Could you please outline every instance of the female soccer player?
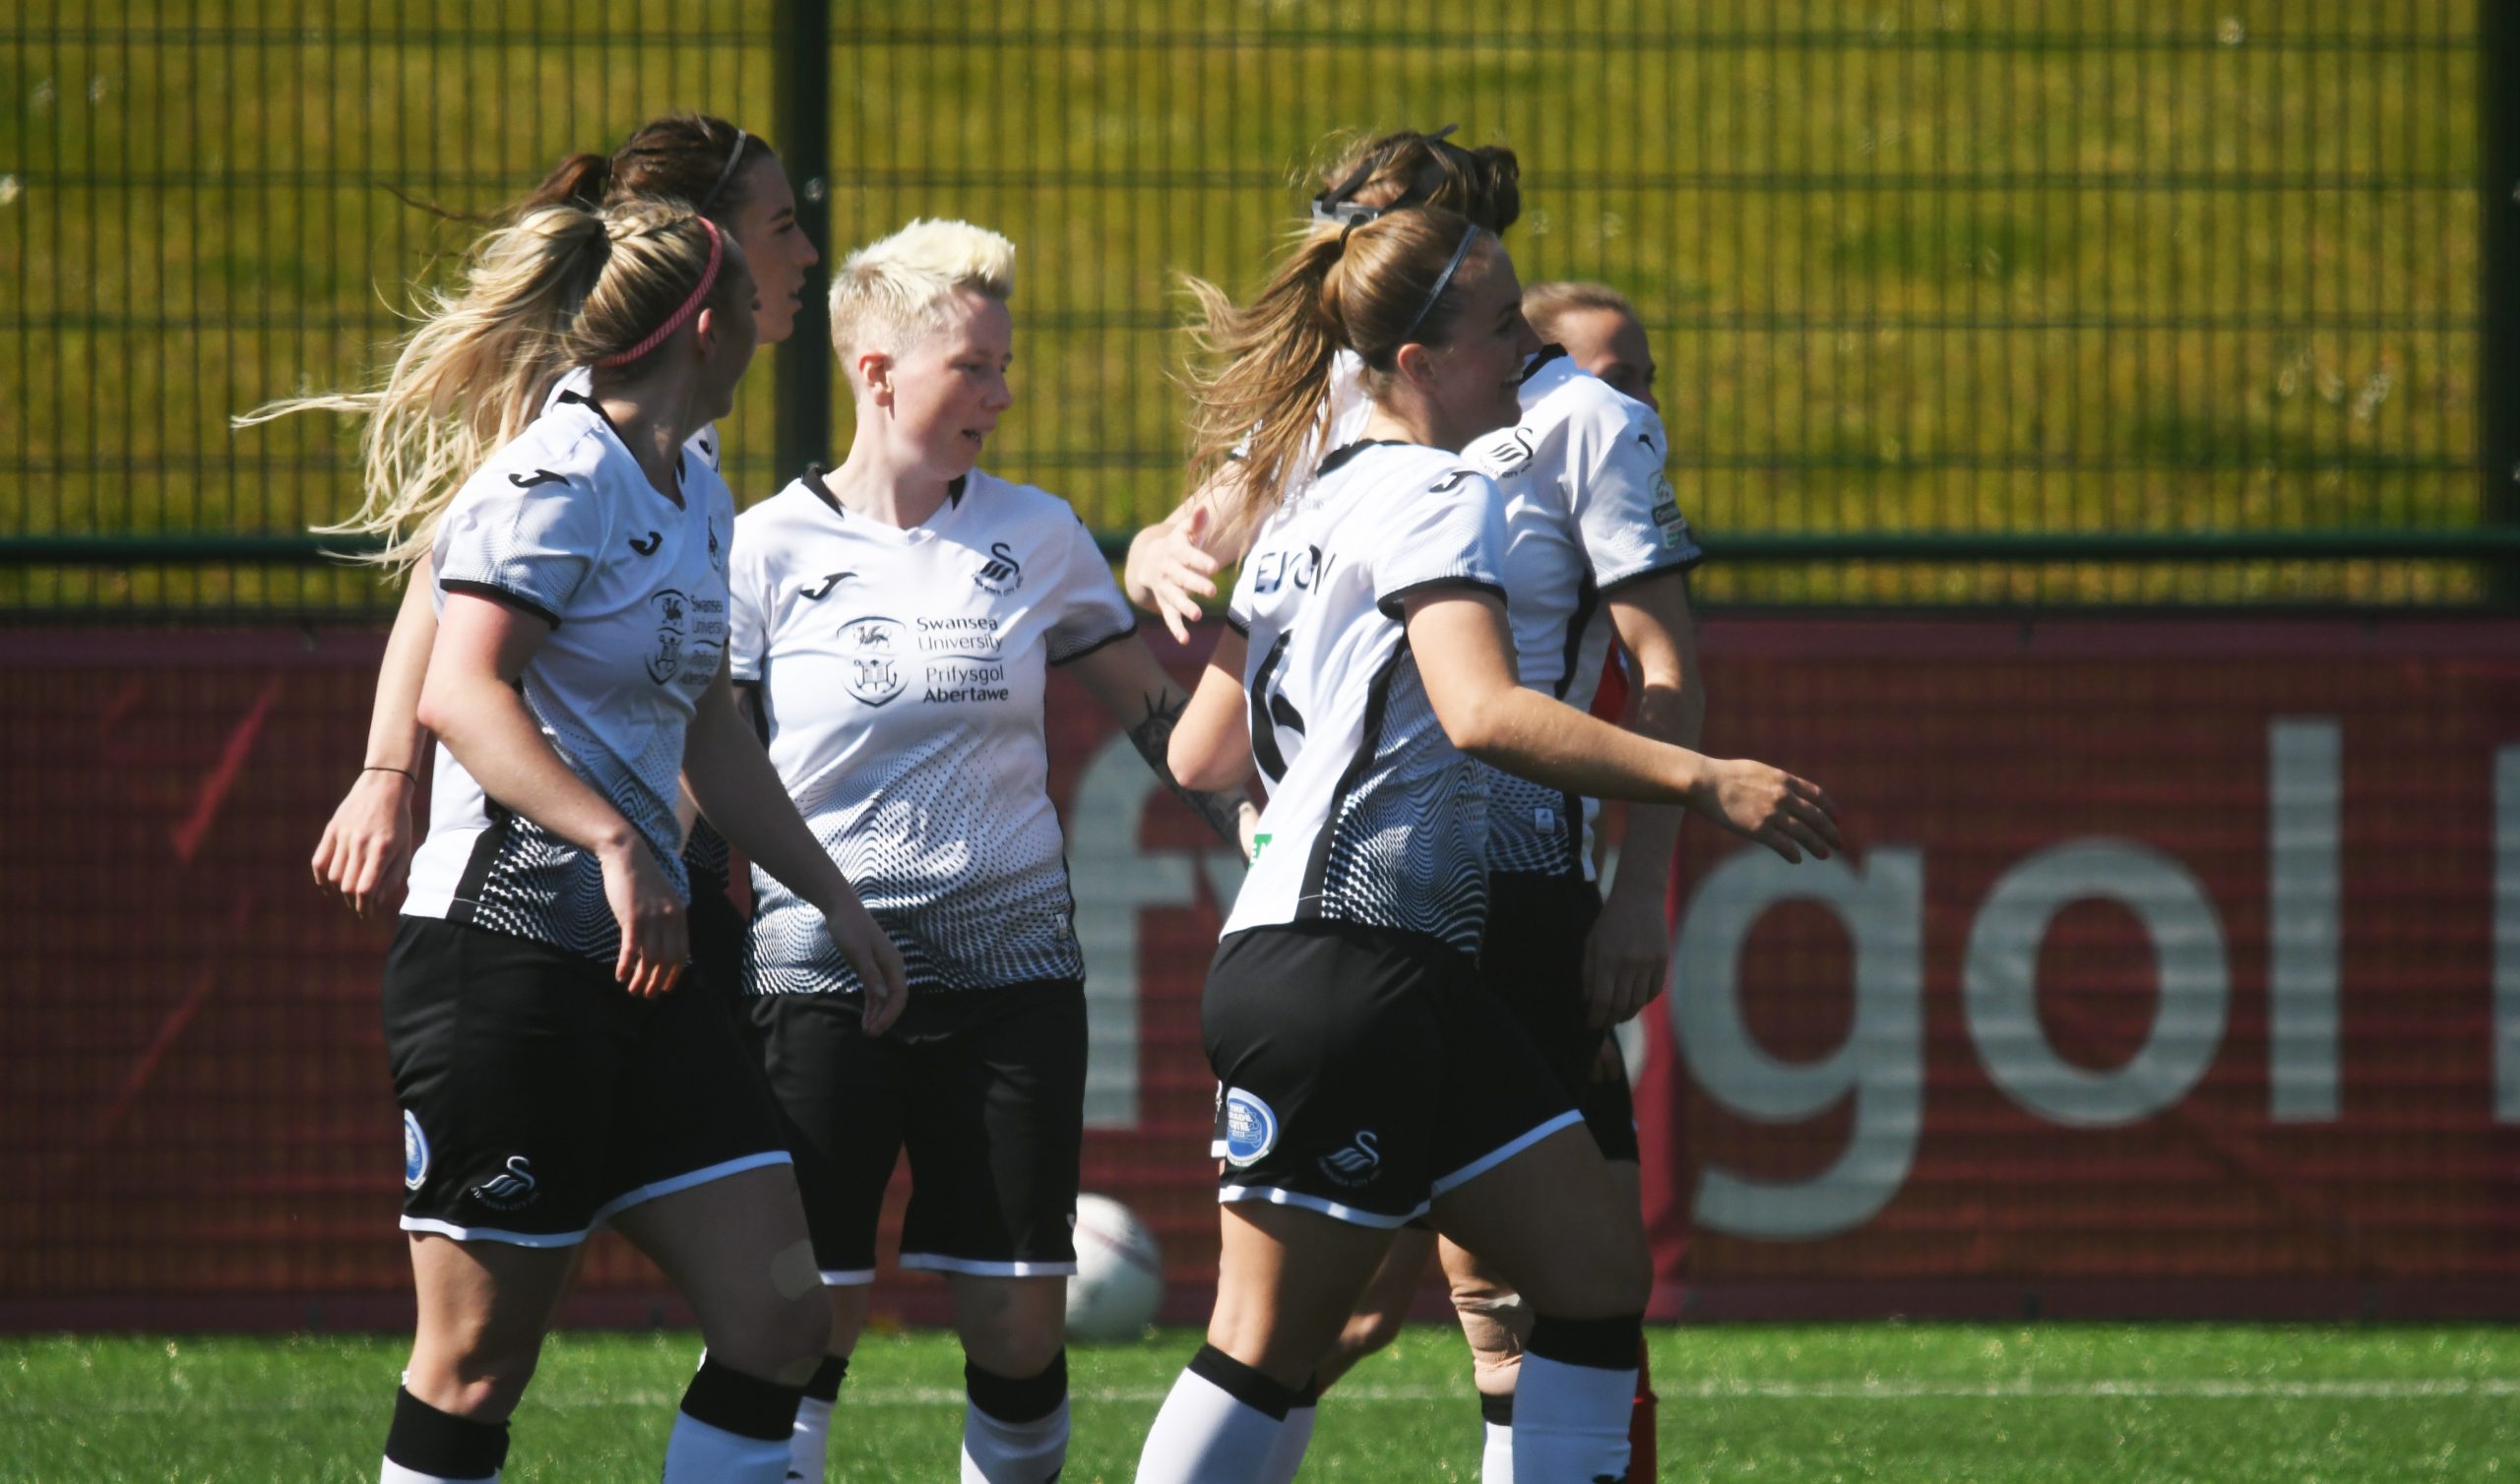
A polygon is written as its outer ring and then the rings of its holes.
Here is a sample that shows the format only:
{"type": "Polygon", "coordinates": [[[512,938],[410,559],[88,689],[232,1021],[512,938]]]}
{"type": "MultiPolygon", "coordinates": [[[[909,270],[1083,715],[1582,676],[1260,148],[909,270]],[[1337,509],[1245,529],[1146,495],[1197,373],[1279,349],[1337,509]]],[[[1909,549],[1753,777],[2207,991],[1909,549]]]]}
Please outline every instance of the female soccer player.
{"type": "MultiPolygon", "coordinates": [[[[1114,714],[1166,782],[1166,743],[1186,700],[1155,661],[1088,530],[1063,499],[976,467],[1010,404],[1014,246],[1000,235],[958,221],[919,221],[850,256],[831,288],[832,338],[856,404],[856,433],[844,463],[811,470],[740,520],[733,580],[734,674],[757,701],[777,772],[907,961],[914,992],[904,1018],[878,1040],[862,1024],[859,976],[830,948],[816,902],[764,875],[746,968],[757,1031],[804,1192],[818,1267],[836,1301],[827,1360],[798,1412],[794,1475],[820,1478],[824,1429],[867,1310],[880,1206],[899,1153],[907,1146],[914,1189],[903,1228],[901,1265],[947,1275],[968,1365],[962,1478],[997,1484],[1043,1484],[1063,1467],[1068,1429],[1062,1333],[1082,1134],[1087,1020],[1060,826],[1046,791],[1045,669],[1061,665],[1114,714]]],[[[1229,841],[1242,806],[1238,789],[1185,797],[1229,841]]]]}
{"type": "Polygon", "coordinates": [[[1204,1346],[1164,1404],[1141,1456],[1141,1481],[1263,1478],[1286,1411],[1342,1325],[1397,1227],[1423,1213],[1515,1285],[1536,1312],[1520,1370],[1515,1473],[1522,1480],[1621,1478],[1648,1270],[1633,1219],[1563,1085],[1474,971],[1486,914],[1484,763],[1571,794],[1689,804],[1789,858],[1836,844],[1831,806],[1817,787],[1755,762],[1713,760],[1622,731],[1517,683],[1504,606],[1504,499],[1457,450],[1515,417],[1531,338],[1511,265],[1493,235],[1449,212],[1403,211],[1300,242],[1247,310],[1201,284],[1210,342],[1226,365],[1200,385],[1199,447],[1212,460],[1248,438],[1239,475],[1222,500],[1222,529],[1256,528],[1222,638],[1169,748],[1175,774],[1193,788],[1239,784],[1255,762],[1272,786],[1253,865],[1227,924],[1203,1002],[1203,1036],[1223,1090],[1217,1132],[1225,1152],[1219,1303],[1204,1346]],[[1342,347],[1360,356],[1371,409],[1359,440],[1329,454],[1299,502],[1280,504],[1342,347]]]}
{"type": "MultiPolygon", "coordinates": [[[[1521,427],[1498,435],[1484,462],[1508,488],[1507,573],[1522,682],[1587,707],[1613,628],[1640,673],[1628,724],[1647,735],[1693,748],[1703,710],[1683,577],[1698,551],[1662,477],[1663,430],[1652,414],[1588,377],[1568,377],[1568,358],[1531,367],[1520,390],[1521,427]]],[[[1488,866],[1498,877],[1497,932],[1482,954],[1482,977],[1549,1057],[1624,1187],[1635,1189],[1636,1136],[1624,1079],[1594,1076],[1606,1027],[1633,1015],[1661,985],[1668,949],[1663,906],[1678,813],[1660,807],[1634,811],[1628,852],[1606,901],[1593,884],[1591,828],[1599,803],[1500,777],[1497,787],[1526,795],[1493,812],[1488,866]]],[[[1451,207],[1498,234],[1519,216],[1519,169],[1512,154],[1492,147],[1472,153],[1447,142],[1448,131],[1384,135],[1330,173],[1313,209],[1325,230],[1421,204],[1451,207]]],[[[1526,1307],[1455,1243],[1441,1253],[1461,1323],[1472,1347],[1491,1479],[1510,1475],[1512,1398],[1526,1307]]],[[[1223,560],[1239,559],[1246,546],[1212,521],[1211,488],[1131,545],[1131,598],[1180,629],[1223,560]]],[[[1274,1482],[1292,1477],[1323,1388],[1397,1333],[1435,1242],[1421,1221],[1398,1235],[1361,1307],[1290,1413],[1274,1482]]],[[[1317,418],[1332,445],[1354,438],[1369,410],[1357,356],[1340,351],[1317,418]]],[[[1551,328],[1616,334],[1593,323],[1601,295],[1541,289],[1551,328]]],[[[1631,312],[1604,370],[1632,379],[1650,397],[1651,363],[1631,312]]],[[[1650,1447],[1652,1412],[1640,1347],[1636,1428],[1650,1447]]],[[[1307,480],[1316,452],[1310,446],[1292,463],[1297,486],[1307,480]]]]}
{"type": "MultiPolygon", "coordinates": [[[[563,203],[594,210],[607,201],[684,202],[709,216],[741,247],[760,295],[754,316],[759,343],[776,344],[788,339],[815,248],[797,224],[789,182],[767,141],[716,116],[681,114],[651,119],[611,155],[578,154],[561,162],[509,216],[563,203]]],[[[410,805],[427,738],[414,715],[436,624],[425,531],[382,532],[370,524],[354,522],[341,530],[404,537],[402,555],[416,553],[381,669],[363,768],[328,823],[311,862],[317,883],[363,916],[400,889],[412,847],[410,805]]],[[[694,832],[685,855],[694,883],[691,934],[702,972],[731,985],[742,926],[724,896],[726,864],[723,841],[704,827],[694,832]]],[[[717,430],[709,426],[692,436],[691,451],[715,466],[721,451],[717,430]]],[[[585,368],[572,368],[550,391],[587,391],[585,368]]]]}
{"type": "Polygon", "coordinates": [[[406,1122],[405,1216],[418,1293],[419,1329],[386,1444],[385,1482],[496,1479],[507,1446],[506,1421],[527,1382],[579,1242],[608,1223],[648,1254],[693,1305],[711,1348],[682,1400],[663,1465],[669,1482],[783,1478],[790,1419],[828,1325],[787,1153],[731,1020],[715,1004],[670,992],[686,958],[687,887],[678,862],[677,773],[725,835],[820,908],[835,950],[867,980],[867,1020],[878,1027],[901,1008],[901,962],[795,812],[734,704],[724,669],[730,494],[684,441],[726,411],[754,347],[753,286],[740,250],[713,221],[676,208],[540,208],[481,239],[459,291],[440,295],[377,393],[285,402],[258,416],[318,406],[365,413],[366,516],[394,530],[429,532],[438,622],[416,716],[441,738],[430,823],[384,979],[385,1041],[406,1122]],[[591,367],[590,384],[536,414],[545,388],[570,367],[591,367]]]}
{"type": "MultiPolygon", "coordinates": [[[[1613,638],[1633,670],[1624,724],[1644,735],[1694,748],[1705,707],[1684,575],[1702,556],[1663,473],[1666,440],[1651,398],[1653,363],[1643,328],[1626,299],[1602,284],[1538,284],[1524,292],[1523,308],[1538,337],[1551,346],[1525,371],[1516,426],[1478,439],[1464,455],[1496,479],[1506,499],[1509,608],[1520,682],[1589,711],[1613,638]]],[[[1480,977],[1540,1047],[1577,1104],[1626,1199],[1621,1211],[1641,1222],[1633,1100],[1607,1032],[1659,994],[1669,966],[1666,898],[1680,811],[1642,805],[1630,810],[1620,866],[1606,898],[1595,883],[1598,802],[1498,773],[1489,811],[1490,926],[1480,948],[1480,977]]],[[[1516,1295],[1455,1243],[1442,1243],[1441,1258],[1473,1357],[1486,1439],[1483,1477],[1495,1484],[1511,1479],[1513,1386],[1529,1313],[1516,1295]]],[[[1316,1391],[1395,1336],[1418,1286],[1430,1236],[1405,1230],[1320,1372],[1316,1391]]],[[[1650,1477],[1653,1417],[1642,1355],[1632,1439],[1637,1477],[1650,1477]]],[[[1290,1416],[1290,1433],[1309,1428],[1311,1411],[1300,1404],[1290,1416]]]]}

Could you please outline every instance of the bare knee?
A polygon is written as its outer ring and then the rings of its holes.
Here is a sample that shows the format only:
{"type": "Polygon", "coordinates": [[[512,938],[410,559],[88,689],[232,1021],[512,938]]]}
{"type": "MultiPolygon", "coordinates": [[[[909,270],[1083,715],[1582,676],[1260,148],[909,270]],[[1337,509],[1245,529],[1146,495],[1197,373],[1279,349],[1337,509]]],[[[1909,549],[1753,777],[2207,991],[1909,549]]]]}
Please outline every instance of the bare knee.
{"type": "Polygon", "coordinates": [[[968,1359],[980,1369],[1011,1380],[1040,1376],[1064,1348],[1065,1282],[1057,1278],[989,1278],[958,1277],[954,1282],[957,1329],[968,1359]]]}
{"type": "Polygon", "coordinates": [[[1405,1315],[1401,1309],[1389,1306],[1377,1306],[1362,1310],[1353,1316],[1343,1330],[1338,1347],[1354,1359],[1359,1359],[1387,1347],[1397,1338],[1404,1324],[1405,1315]]]}
{"type": "MultiPolygon", "coordinates": [[[[1547,1274],[1546,1295],[1530,1294],[1534,1309],[1566,1318],[1606,1318],[1643,1313],[1653,1285],[1650,1256],[1639,1230],[1624,1228],[1600,1233],[1547,1274]]],[[[1527,1285],[1527,1294],[1541,1285],[1527,1285]]]]}
{"type": "Polygon", "coordinates": [[[537,1367],[540,1337],[538,1330],[528,1335],[502,1331],[497,1326],[485,1322],[455,1332],[422,1333],[415,1342],[404,1386],[415,1397],[442,1412],[484,1422],[501,1422],[514,1411],[537,1367]]]}
{"type": "Polygon", "coordinates": [[[826,1290],[831,1316],[825,1344],[826,1354],[845,1357],[852,1354],[869,1316],[871,1290],[868,1284],[833,1285],[826,1290]]]}
{"type": "Polygon", "coordinates": [[[801,1242],[772,1258],[764,1281],[719,1297],[711,1312],[699,1316],[712,1357],[736,1370],[787,1385],[798,1385],[809,1379],[825,1353],[833,1330],[832,1303],[816,1269],[809,1247],[801,1242]]]}

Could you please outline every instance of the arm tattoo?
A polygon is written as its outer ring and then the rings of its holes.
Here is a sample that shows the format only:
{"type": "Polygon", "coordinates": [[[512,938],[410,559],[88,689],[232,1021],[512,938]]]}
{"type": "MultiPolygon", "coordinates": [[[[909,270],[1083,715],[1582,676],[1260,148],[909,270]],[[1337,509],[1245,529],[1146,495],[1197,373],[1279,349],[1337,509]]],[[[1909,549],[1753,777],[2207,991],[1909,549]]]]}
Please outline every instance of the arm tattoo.
{"type": "Polygon", "coordinates": [[[1187,698],[1175,693],[1168,699],[1162,692],[1143,696],[1144,717],[1127,729],[1130,740],[1166,787],[1201,817],[1223,840],[1240,850],[1238,824],[1240,810],[1249,800],[1241,788],[1211,792],[1186,788],[1173,777],[1167,759],[1168,740],[1187,706],[1187,698]]]}

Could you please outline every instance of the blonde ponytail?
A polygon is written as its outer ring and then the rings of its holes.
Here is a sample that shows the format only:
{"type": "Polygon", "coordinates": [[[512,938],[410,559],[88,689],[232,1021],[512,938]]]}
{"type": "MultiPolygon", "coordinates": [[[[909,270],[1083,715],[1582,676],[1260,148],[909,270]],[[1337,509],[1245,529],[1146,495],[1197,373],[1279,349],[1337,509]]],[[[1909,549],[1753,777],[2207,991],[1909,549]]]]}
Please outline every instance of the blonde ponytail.
{"type": "MultiPolygon", "coordinates": [[[[565,371],[633,349],[694,292],[708,270],[714,237],[696,216],[679,208],[631,201],[597,212],[573,205],[544,206],[485,234],[469,254],[457,288],[423,290],[417,327],[401,342],[383,386],[364,392],[324,394],[270,402],[233,419],[242,428],[297,412],[326,410],[363,417],[361,503],[352,515],[316,532],[380,537],[383,549],[359,558],[400,569],[425,555],[445,505],[496,448],[515,437],[534,419],[565,371]]],[[[734,272],[723,274],[710,301],[723,306],[736,287],[749,299],[749,278],[734,272]]]]}

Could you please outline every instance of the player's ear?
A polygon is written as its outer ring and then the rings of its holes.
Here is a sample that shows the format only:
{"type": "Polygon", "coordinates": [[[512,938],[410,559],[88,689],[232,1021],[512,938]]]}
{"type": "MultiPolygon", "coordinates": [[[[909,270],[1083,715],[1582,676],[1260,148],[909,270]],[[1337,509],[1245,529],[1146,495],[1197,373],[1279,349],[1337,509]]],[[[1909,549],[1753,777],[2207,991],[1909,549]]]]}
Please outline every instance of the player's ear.
{"type": "Polygon", "coordinates": [[[888,407],[892,404],[894,394],[893,380],[894,360],[889,354],[871,350],[860,352],[853,360],[853,367],[860,381],[870,392],[879,405],[888,407]]]}
{"type": "Polygon", "coordinates": [[[717,348],[717,335],[720,323],[717,317],[718,311],[713,307],[705,306],[698,311],[693,322],[702,359],[706,360],[714,356],[717,348]]]}
{"type": "Polygon", "coordinates": [[[1435,362],[1432,347],[1412,340],[1400,346],[1394,357],[1395,370],[1403,381],[1422,392],[1432,390],[1435,362]]]}

